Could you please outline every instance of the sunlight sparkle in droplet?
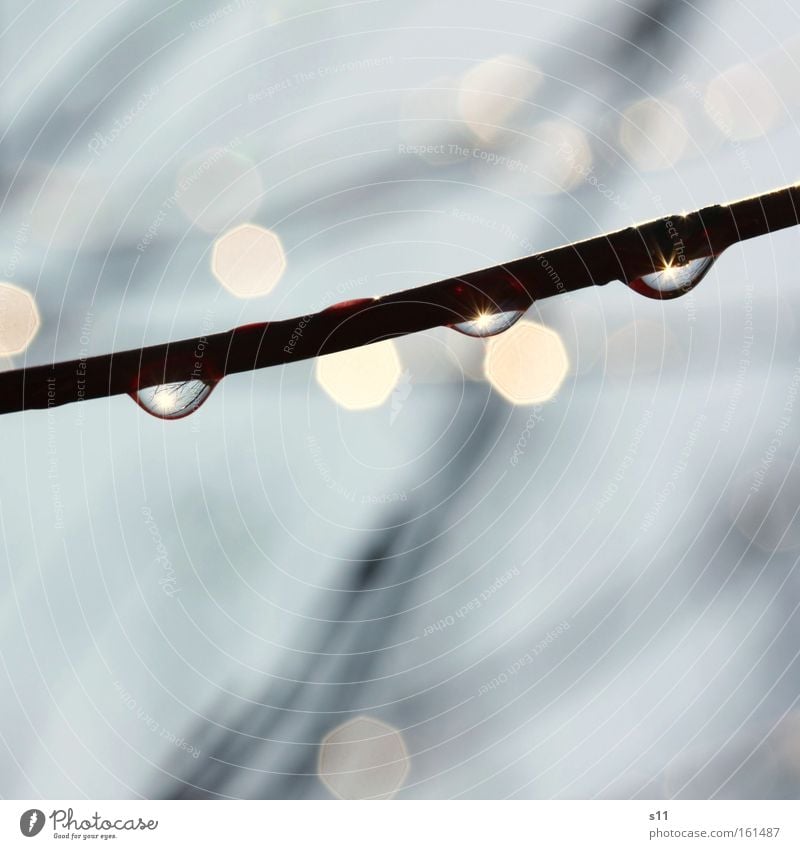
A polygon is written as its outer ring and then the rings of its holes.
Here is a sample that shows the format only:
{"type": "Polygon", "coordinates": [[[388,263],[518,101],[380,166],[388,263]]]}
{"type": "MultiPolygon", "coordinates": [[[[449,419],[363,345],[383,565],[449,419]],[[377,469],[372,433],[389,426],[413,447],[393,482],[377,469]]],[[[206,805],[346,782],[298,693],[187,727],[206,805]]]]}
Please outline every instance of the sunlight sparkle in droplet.
{"type": "Polygon", "coordinates": [[[487,310],[483,310],[477,313],[474,318],[450,326],[464,335],[481,338],[491,337],[505,331],[517,322],[525,313],[525,309],[515,309],[511,310],[499,310],[494,312],[487,310]]]}
{"type": "Polygon", "coordinates": [[[491,326],[492,316],[489,312],[480,312],[473,321],[476,327],[480,331],[484,331],[491,326]]]}
{"type": "Polygon", "coordinates": [[[701,282],[711,268],[716,258],[712,257],[700,257],[681,264],[671,262],[656,271],[646,274],[628,283],[629,287],[640,294],[655,299],[670,299],[680,296],[689,292],[701,282]]]}
{"type": "Polygon", "coordinates": [[[190,379],[190,380],[145,387],[131,394],[134,400],[146,411],[157,418],[170,420],[183,418],[196,411],[208,397],[215,386],[200,380],[190,379]]]}

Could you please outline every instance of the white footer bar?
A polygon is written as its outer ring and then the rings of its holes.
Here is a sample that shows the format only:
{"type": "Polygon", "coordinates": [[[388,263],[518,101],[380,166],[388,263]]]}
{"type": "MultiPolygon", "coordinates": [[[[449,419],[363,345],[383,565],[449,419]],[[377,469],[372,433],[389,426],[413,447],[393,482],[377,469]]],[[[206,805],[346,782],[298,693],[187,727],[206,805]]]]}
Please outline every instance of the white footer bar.
{"type": "Polygon", "coordinates": [[[699,847],[800,847],[800,802],[792,801],[404,801],[382,802],[284,801],[0,801],[0,847],[79,844],[148,847],[281,847],[413,849],[465,847],[556,849],[560,847],[699,847]]]}

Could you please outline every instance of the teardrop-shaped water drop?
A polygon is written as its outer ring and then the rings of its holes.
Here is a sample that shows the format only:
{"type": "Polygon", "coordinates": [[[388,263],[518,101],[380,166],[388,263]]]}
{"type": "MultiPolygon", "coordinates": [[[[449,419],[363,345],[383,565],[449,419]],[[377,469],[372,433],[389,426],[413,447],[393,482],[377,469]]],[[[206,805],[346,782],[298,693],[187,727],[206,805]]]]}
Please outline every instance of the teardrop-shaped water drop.
{"type": "Polygon", "coordinates": [[[157,418],[169,420],[179,419],[189,415],[201,406],[208,397],[213,389],[215,384],[196,379],[181,381],[145,387],[131,393],[131,397],[146,411],[157,418]]]}
{"type": "Polygon", "coordinates": [[[642,276],[626,284],[633,290],[647,297],[655,299],[671,299],[687,293],[699,284],[710,269],[717,257],[708,256],[690,260],[682,264],[674,263],[666,264],[663,268],[642,276]]]}
{"type": "Polygon", "coordinates": [[[476,313],[474,318],[455,324],[449,325],[454,329],[468,336],[480,338],[494,336],[506,330],[516,323],[525,313],[524,309],[502,311],[498,310],[492,311],[486,310],[476,313]]]}

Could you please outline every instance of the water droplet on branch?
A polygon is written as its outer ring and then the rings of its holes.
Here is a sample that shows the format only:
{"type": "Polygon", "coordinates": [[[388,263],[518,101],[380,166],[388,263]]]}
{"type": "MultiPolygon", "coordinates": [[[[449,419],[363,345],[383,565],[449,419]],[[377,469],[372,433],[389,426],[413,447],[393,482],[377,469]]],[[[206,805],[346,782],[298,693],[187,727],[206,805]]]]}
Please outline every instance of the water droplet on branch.
{"type": "Polygon", "coordinates": [[[130,393],[132,398],[147,412],[158,418],[168,420],[179,419],[189,415],[199,408],[209,396],[215,385],[198,379],[192,379],[181,381],[145,387],[130,393]]]}
{"type": "MultiPolygon", "coordinates": [[[[448,325],[453,329],[467,336],[481,338],[494,336],[510,328],[523,316],[532,303],[532,299],[518,279],[503,270],[502,275],[502,294],[492,296],[460,284],[455,287],[454,292],[465,304],[459,312],[459,316],[466,316],[465,320],[448,325]]],[[[492,280],[494,292],[498,291],[497,281],[492,280]]]]}
{"type": "Polygon", "coordinates": [[[480,338],[494,336],[506,330],[516,323],[524,314],[526,310],[513,310],[499,311],[483,310],[476,313],[475,317],[466,321],[451,325],[452,328],[468,336],[480,338]]]}
{"type": "Polygon", "coordinates": [[[662,268],[647,274],[627,283],[629,287],[640,294],[650,298],[663,300],[677,297],[687,293],[697,286],[708,272],[715,261],[716,257],[709,256],[690,260],[682,264],[672,262],[668,263],[662,268]]]}

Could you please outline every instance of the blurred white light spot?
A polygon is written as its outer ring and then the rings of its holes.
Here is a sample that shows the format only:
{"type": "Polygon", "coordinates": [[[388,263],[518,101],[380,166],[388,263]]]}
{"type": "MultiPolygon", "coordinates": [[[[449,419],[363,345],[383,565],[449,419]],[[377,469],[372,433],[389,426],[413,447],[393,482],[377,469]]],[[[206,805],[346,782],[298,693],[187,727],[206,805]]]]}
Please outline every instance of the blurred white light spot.
{"type": "Polygon", "coordinates": [[[377,720],[365,717],[358,717],[347,722],[330,732],[322,742],[319,764],[319,776],[333,794],[343,799],[389,799],[401,788],[409,770],[408,755],[401,733],[390,726],[377,720]]]}
{"type": "Polygon", "coordinates": [[[33,298],[28,292],[10,283],[0,283],[0,356],[6,356],[22,352],[26,349],[34,337],[40,325],[39,313],[33,298]]]}
{"type": "Polygon", "coordinates": [[[688,139],[688,133],[681,112],[675,105],[654,99],[646,98],[635,103],[624,111],[620,127],[620,141],[626,154],[633,165],[642,170],[655,170],[672,166],[684,152],[688,139]]]}
{"type": "Polygon", "coordinates": [[[705,97],[705,109],[710,119],[724,135],[735,140],[742,140],[756,138],[768,132],[777,122],[780,114],[781,106],[778,96],[764,75],[753,66],[746,64],[739,64],[729,69],[709,83],[705,97]]]}
{"type": "Polygon", "coordinates": [[[215,233],[227,227],[253,217],[259,207],[263,190],[260,174],[252,162],[244,156],[222,148],[214,148],[189,161],[179,170],[174,196],[176,202],[193,224],[208,232],[215,233]]]}
{"type": "Polygon", "coordinates": [[[513,327],[489,341],[484,366],[485,376],[496,391],[513,404],[526,405],[542,403],[553,397],[559,390],[568,372],[569,363],[566,351],[558,333],[538,323],[527,321],[521,321],[513,327]]]}
{"type": "Polygon", "coordinates": [[[279,237],[270,230],[251,224],[243,224],[224,234],[215,243],[212,256],[212,271],[221,284],[233,294],[241,298],[257,297],[269,293],[279,281],[286,267],[285,255],[279,237]]]}
{"type": "Polygon", "coordinates": [[[800,469],[783,458],[774,459],[770,454],[766,461],[739,479],[733,487],[730,499],[731,518],[738,530],[758,547],[767,552],[795,550],[800,546],[800,469]]]}
{"type": "Polygon", "coordinates": [[[583,181],[592,184],[592,154],[586,135],[579,127],[564,121],[544,121],[531,130],[536,149],[536,174],[519,176],[521,181],[529,184],[532,191],[542,194],[558,193],[575,187],[583,181]]]}
{"type": "Polygon", "coordinates": [[[506,129],[512,116],[519,111],[541,82],[541,72],[525,60],[514,55],[504,54],[482,62],[463,75],[457,108],[462,119],[477,138],[484,142],[492,142],[502,130],[506,129]]]}
{"type": "Polygon", "coordinates": [[[385,402],[397,384],[402,372],[400,360],[394,342],[387,340],[373,344],[320,357],[317,361],[316,376],[321,387],[342,407],[352,410],[368,409],[379,406],[385,402]]]}

